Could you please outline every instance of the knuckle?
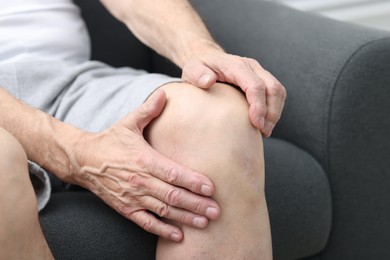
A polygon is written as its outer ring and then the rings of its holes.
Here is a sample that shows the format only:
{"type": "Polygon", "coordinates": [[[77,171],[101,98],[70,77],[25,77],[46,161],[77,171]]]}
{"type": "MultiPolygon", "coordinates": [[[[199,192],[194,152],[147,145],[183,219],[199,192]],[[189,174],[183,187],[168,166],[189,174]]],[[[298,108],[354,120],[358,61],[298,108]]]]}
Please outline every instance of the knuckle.
{"type": "Polygon", "coordinates": [[[134,220],[136,212],[137,212],[139,207],[134,205],[130,205],[122,203],[119,203],[114,207],[117,212],[123,216],[128,219],[134,220]]]}
{"type": "Polygon", "coordinates": [[[283,85],[281,83],[277,83],[278,87],[280,90],[280,95],[283,100],[285,100],[287,97],[287,92],[283,85]]]}
{"type": "Polygon", "coordinates": [[[147,156],[144,152],[140,152],[136,154],[135,154],[132,159],[135,164],[143,168],[148,164],[147,156]]]}
{"type": "Polygon", "coordinates": [[[257,77],[256,78],[252,78],[249,82],[249,86],[247,89],[247,93],[250,94],[260,95],[264,95],[266,87],[265,83],[261,78],[257,77]]]}
{"type": "Polygon", "coordinates": [[[268,111],[267,115],[267,119],[273,123],[273,125],[275,125],[277,121],[278,121],[280,117],[280,113],[276,111],[272,112],[273,111],[268,111]]]}
{"type": "Polygon", "coordinates": [[[177,206],[179,204],[180,200],[180,191],[176,189],[172,189],[168,191],[166,195],[165,201],[171,205],[177,206]]]}
{"type": "Polygon", "coordinates": [[[171,183],[176,183],[176,182],[178,178],[179,173],[177,168],[173,167],[174,168],[170,168],[167,172],[166,177],[168,182],[171,183]]]}
{"type": "Polygon", "coordinates": [[[235,71],[236,70],[248,69],[248,63],[246,59],[247,58],[241,58],[232,60],[233,62],[232,67],[235,71]]]}
{"type": "Polygon", "coordinates": [[[159,215],[161,217],[167,217],[169,214],[170,210],[170,206],[165,203],[164,204],[163,202],[159,204],[156,209],[155,213],[159,215]]]}
{"type": "Polygon", "coordinates": [[[247,65],[252,71],[266,71],[261,65],[258,60],[257,60],[253,58],[245,58],[247,65]]]}
{"type": "Polygon", "coordinates": [[[196,192],[200,191],[202,182],[202,179],[197,176],[192,176],[192,177],[188,182],[188,186],[189,190],[196,192]]]}
{"type": "Polygon", "coordinates": [[[152,116],[152,115],[148,108],[148,101],[147,101],[139,108],[138,112],[141,118],[148,118],[152,116]]]}
{"type": "Polygon", "coordinates": [[[179,220],[180,223],[187,223],[187,224],[191,223],[190,216],[187,214],[184,213],[180,215],[179,220]]]}
{"type": "Polygon", "coordinates": [[[269,88],[268,95],[271,96],[275,96],[281,98],[283,100],[285,100],[287,96],[286,90],[285,89],[281,83],[277,82],[273,84],[272,87],[269,88]]]}
{"type": "Polygon", "coordinates": [[[122,204],[118,205],[117,204],[116,208],[118,212],[122,215],[126,217],[129,217],[129,214],[128,214],[126,206],[122,204]]]}
{"type": "Polygon", "coordinates": [[[116,206],[118,213],[119,213],[123,216],[129,219],[133,219],[132,218],[134,211],[134,209],[124,204],[123,204],[116,206]]]}
{"type": "Polygon", "coordinates": [[[260,103],[265,103],[266,95],[266,91],[265,84],[260,80],[256,80],[254,81],[253,81],[251,86],[246,90],[246,94],[248,98],[251,97],[260,103]]]}
{"type": "Polygon", "coordinates": [[[266,86],[266,85],[263,79],[259,78],[255,78],[253,81],[253,89],[254,91],[262,93],[265,92],[266,86]]]}
{"type": "Polygon", "coordinates": [[[145,231],[150,232],[153,230],[153,224],[151,220],[145,220],[142,224],[141,226],[145,231]]]}
{"type": "Polygon", "coordinates": [[[145,186],[145,182],[146,182],[143,177],[140,176],[136,174],[131,174],[128,178],[128,183],[129,183],[131,187],[143,187],[145,186]]]}
{"type": "Polygon", "coordinates": [[[193,209],[195,213],[200,213],[202,209],[202,203],[199,201],[195,201],[197,202],[193,203],[193,209]]]}
{"type": "Polygon", "coordinates": [[[255,59],[251,58],[245,58],[245,59],[251,67],[252,68],[256,66],[260,66],[259,62],[255,59]]]}

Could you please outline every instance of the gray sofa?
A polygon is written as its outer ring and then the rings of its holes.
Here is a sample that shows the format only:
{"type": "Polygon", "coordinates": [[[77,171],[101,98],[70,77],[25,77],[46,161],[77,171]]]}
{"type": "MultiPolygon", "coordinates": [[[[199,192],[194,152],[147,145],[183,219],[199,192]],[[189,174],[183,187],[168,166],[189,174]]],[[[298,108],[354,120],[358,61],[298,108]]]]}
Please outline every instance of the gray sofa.
{"type": "MultiPolygon", "coordinates": [[[[266,171],[266,191],[269,207],[275,259],[390,259],[390,135],[390,33],[360,27],[304,13],[272,3],[258,0],[196,0],[192,2],[206,22],[216,39],[228,52],[255,58],[281,81],[287,89],[288,97],[283,115],[271,138],[265,141],[266,171]]],[[[55,191],[47,208],[39,216],[47,239],[57,259],[153,259],[156,237],[145,232],[117,214],[89,192],[71,191],[55,191]]],[[[95,0],[78,0],[92,38],[92,58],[103,61],[114,66],[129,66],[178,76],[181,72],[171,64],[140,43],[95,0]]]]}

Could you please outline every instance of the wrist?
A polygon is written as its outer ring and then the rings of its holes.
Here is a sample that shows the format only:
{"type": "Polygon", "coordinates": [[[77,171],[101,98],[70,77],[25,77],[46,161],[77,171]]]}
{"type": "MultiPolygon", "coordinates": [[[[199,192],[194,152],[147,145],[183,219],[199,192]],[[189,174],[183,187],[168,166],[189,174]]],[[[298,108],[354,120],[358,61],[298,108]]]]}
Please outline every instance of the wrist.
{"type": "Polygon", "coordinates": [[[78,184],[75,178],[78,168],[74,151],[77,144],[84,134],[82,130],[62,122],[57,119],[42,113],[42,118],[38,121],[39,126],[36,130],[36,134],[33,135],[38,137],[34,142],[34,147],[29,157],[47,170],[51,172],[64,181],[75,184],[78,184]]]}
{"type": "Polygon", "coordinates": [[[197,38],[193,40],[189,40],[187,44],[183,44],[182,50],[185,50],[180,52],[174,57],[174,61],[181,69],[186,64],[192,59],[208,54],[218,53],[225,52],[221,46],[216,43],[213,39],[204,38],[198,39],[200,38],[197,38]]]}
{"type": "Polygon", "coordinates": [[[51,116],[22,102],[14,97],[4,89],[0,88],[0,125],[15,137],[21,144],[27,155],[28,159],[35,162],[61,179],[68,181],[71,180],[75,172],[75,165],[72,160],[73,152],[75,146],[83,134],[82,131],[70,125],[66,124],[51,116]]]}

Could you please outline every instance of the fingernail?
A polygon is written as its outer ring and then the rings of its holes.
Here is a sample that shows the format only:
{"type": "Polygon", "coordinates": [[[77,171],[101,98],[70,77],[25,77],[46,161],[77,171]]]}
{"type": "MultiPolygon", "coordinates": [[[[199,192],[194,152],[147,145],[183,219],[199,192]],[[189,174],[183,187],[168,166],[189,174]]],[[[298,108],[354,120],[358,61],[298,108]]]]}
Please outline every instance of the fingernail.
{"type": "Polygon", "coordinates": [[[180,242],[182,238],[180,234],[176,233],[172,233],[170,237],[171,239],[172,240],[176,242],[180,242]]]}
{"type": "Polygon", "coordinates": [[[210,219],[216,219],[218,217],[218,213],[219,214],[217,209],[213,207],[210,207],[206,209],[206,216],[210,219]]]}
{"type": "Polygon", "coordinates": [[[201,217],[196,217],[192,220],[194,221],[192,222],[194,226],[200,228],[204,228],[207,224],[207,220],[205,218],[201,217]]]}
{"type": "Polygon", "coordinates": [[[211,196],[212,194],[212,190],[210,186],[206,185],[202,185],[201,188],[201,190],[200,190],[203,195],[207,196],[211,196]]]}
{"type": "Polygon", "coordinates": [[[259,121],[259,125],[260,129],[263,129],[265,125],[265,118],[264,117],[260,117],[259,121]]]}
{"type": "Polygon", "coordinates": [[[209,74],[205,74],[201,76],[198,82],[198,84],[201,86],[199,87],[204,87],[208,85],[209,81],[211,80],[211,76],[209,74]]]}

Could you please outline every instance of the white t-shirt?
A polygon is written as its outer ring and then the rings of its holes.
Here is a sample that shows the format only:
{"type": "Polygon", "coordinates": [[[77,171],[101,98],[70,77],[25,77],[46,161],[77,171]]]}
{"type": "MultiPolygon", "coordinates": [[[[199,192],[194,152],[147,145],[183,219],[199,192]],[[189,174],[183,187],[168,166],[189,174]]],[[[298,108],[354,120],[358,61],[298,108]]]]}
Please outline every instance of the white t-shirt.
{"type": "Polygon", "coordinates": [[[23,59],[51,59],[60,60],[75,63],[79,63],[88,60],[90,55],[90,43],[88,33],[77,6],[70,0],[0,0],[0,62],[11,62],[23,59]]]}

